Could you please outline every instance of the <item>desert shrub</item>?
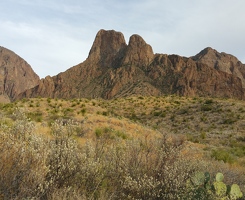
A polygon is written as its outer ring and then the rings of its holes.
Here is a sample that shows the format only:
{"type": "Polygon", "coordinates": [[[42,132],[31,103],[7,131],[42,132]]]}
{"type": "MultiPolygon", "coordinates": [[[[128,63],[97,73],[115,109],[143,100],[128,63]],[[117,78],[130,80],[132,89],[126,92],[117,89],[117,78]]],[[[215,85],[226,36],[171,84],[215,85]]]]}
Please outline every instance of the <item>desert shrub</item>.
{"type": "Polygon", "coordinates": [[[107,139],[107,140],[111,139],[115,139],[116,134],[115,130],[109,127],[104,127],[102,128],[96,128],[95,130],[95,134],[98,140],[99,139],[107,139]]]}
{"type": "Polygon", "coordinates": [[[203,139],[206,139],[207,135],[206,132],[201,132],[200,136],[202,140],[203,139]]]}
{"type": "Polygon", "coordinates": [[[213,108],[211,104],[205,104],[201,105],[201,111],[211,111],[213,108]]]}
{"type": "Polygon", "coordinates": [[[106,111],[102,111],[102,115],[107,116],[108,116],[109,113],[106,111]]]}
{"type": "Polygon", "coordinates": [[[121,131],[115,131],[115,135],[118,137],[122,138],[123,139],[127,139],[128,138],[127,134],[121,131]]]}
{"type": "Polygon", "coordinates": [[[43,115],[41,111],[35,111],[37,112],[33,112],[27,113],[27,117],[34,121],[39,122],[43,121],[42,120],[42,115],[43,115]]]}
{"type": "Polygon", "coordinates": [[[86,109],[84,107],[81,111],[82,115],[84,116],[86,112],[86,109]]]}
{"type": "Polygon", "coordinates": [[[222,123],[225,124],[232,124],[236,122],[238,120],[234,117],[235,118],[229,117],[225,119],[224,119],[222,123]]]}
{"type": "Polygon", "coordinates": [[[180,144],[174,145],[165,138],[163,140],[157,141],[129,141],[126,143],[126,147],[121,158],[122,165],[121,169],[123,173],[122,174],[119,183],[114,185],[119,185],[121,191],[117,196],[121,199],[179,199],[185,195],[186,181],[195,168],[187,159],[183,159],[180,153],[181,146],[180,144]]]}
{"type": "Polygon", "coordinates": [[[109,127],[100,128],[94,139],[89,140],[83,145],[79,144],[75,139],[79,128],[81,128],[78,123],[70,119],[59,119],[52,122],[50,128],[51,134],[48,138],[36,133],[35,124],[29,119],[25,115],[21,110],[17,110],[13,115],[13,122],[9,124],[1,123],[0,136],[0,196],[6,199],[116,199],[195,199],[193,189],[188,184],[191,178],[198,171],[208,170],[212,176],[219,171],[223,172],[225,177],[227,177],[227,184],[235,183],[244,185],[245,179],[239,172],[234,172],[222,165],[218,165],[214,166],[215,160],[211,163],[207,163],[189,159],[182,152],[185,142],[184,140],[165,135],[157,138],[124,138],[124,133],[115,131],[109,127]]]}
{"type": "Polygon", "coordinates": [[[178,114],[183,115],[188,113],[188,109],[187,108],[183,108],[179,110],[178,113],[178,114]]]}
{"type": "Polygon", "coordinates": [[[155,116],[160,116],[162,113],[162,111],[154,111],[153,114],[155,116]]]}
{"type": "Polygon", "coordinates": [[[214,102],[214,100],[212,99],[207,99],[205,102],[205,104],[213,104],[214,102]]]}
{"type": "Polygon", "coordinates": [[[231,153],[224,149],[219,149],[215,150],[212,150],[211,155],[211,157],[219,161],[224,161],[226,163],[233,163],[235,160],[234,156],[231,153]]]}
{"type": "Polygon", "coordinates": [[[48,150],[45,144],[46,144],[45,139],[33,133],[35,129],[34,124],[27,119],[24,114],[18,111],[14,115],[16,116],[16,120],[14,124],[10,127],[1,127],[0,136],[0,194],[6,199],[28,199],[34,197],[40,197],[43,191],[41,185],[43,185],[45,181],[45,174],[47,173],[48,169],[45,162],[48,154],[48,150]]]}
{"type": "Polygon", "coordinates": [[[51,124],[51,134],[55,137],[50,140],[49,144],[50,154],[48,155],[47,162],[49,167],[49,171],[46,177],[47,184],[48,186],[47,190],[51,191],[57,188],[65,188],[76,184],[78,180],[76,178],[79,171],[79,167],[81,163],[81,161],[77,143],[72,137],[73,137],[76,131],[77,123],[71,120],[57,120],[51,124]]]}

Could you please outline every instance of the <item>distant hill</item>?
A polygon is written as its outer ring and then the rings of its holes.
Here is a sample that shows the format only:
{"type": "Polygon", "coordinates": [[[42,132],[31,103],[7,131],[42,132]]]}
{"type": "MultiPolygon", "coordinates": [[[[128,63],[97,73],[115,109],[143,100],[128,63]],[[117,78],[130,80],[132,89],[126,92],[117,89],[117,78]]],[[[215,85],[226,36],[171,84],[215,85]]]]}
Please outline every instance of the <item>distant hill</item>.
{"type": "Polygon", "coordinates": [[[240,62],[236,57],[225,53],[220,53],[210,47],[203,50],[195,56],[189,58],[176,55],[154,54],[151,46],[145,42],[141,36],[132,34],[127,45],[122,33],[112,30],[106,31],[101,29],[96,36],[88,57],[85,61],[53,77],[48,76],[44,79],[41,79],[38,85],[20,94],[17,98],[32,97],[71,98],[78,98],[82,97],[89,98],[101,98],[108,99],[133,95],[156,96],[167,94],[174,94],[182,96],[198,96],[221,97],[244,99],[245,77],[245,65],[240,62]]]}
{"type": "Polygon", "coordinates": [[[13,52],[3,47],[0,47],[0,102],[6,102],[10,101],[15,98],[20,93],[37,85],[39,81],[39,79],[38,75],[34,72],[29,64],[24,60],[13,52]]]}

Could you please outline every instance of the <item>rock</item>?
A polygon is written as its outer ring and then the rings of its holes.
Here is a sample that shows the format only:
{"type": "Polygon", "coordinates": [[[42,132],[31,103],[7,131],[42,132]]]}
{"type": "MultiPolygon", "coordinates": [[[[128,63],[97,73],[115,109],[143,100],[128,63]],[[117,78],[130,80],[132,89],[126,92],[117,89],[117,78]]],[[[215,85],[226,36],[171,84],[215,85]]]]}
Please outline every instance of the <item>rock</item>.
{"type": "Polygon", "coordinates": [[[138,35],[131,35],[128,46],[122,33],[111,30],[110,31],[100,30],[96,36],[88,57],[84,62],[79,64],[56,76],[51,77],[47,77],[39,82],[39,85],[21,94],[18,98],[39,96],[56,98],[103,98],[108,99],[133,95],[157,96],[165,94],[174,94],[186,96],[199,96],[222,97],[244,99],[244,76],[245,72],[244,65],[231,55],[220,53],[210,48],[205,49],[195,56],[188,58],[176,55],[154,54],[152,48],[138,35]]]}
{"type": "Polygon", "coordinates": [[[195,56],[191,57],[196,61],[198,61],[216,69],[220,71],[227,72],[225,73],[231,74],[241,79],[243,87],[244,89],[245,87],[245,65],[240,62],[235,56],[229,54],[223,53],[225,52],[220,53],[216,51],[216,50],[209,47],[203,50],[195,56]]]}
{"type": "Polygon", "coordinates": [[[38,84],[39,79],[38,75],[34,72],[29,64],[24,60],[13,52],[3,47],[0,47],[0,93],[2,101],[6,101],[11,100],[17,97],[17,95],[23,92],[28,89],[32,88],[38,84]]]}
{"type": "Polygon", "coordinates": [[[127,46],[124,37],[122,33],[111,30],[110,31],[100,30],[97,34],[95,38],[94,42],[89,53],[88,59],[91,61],[101,65],[104,67],[110,67],[105,64],[112,64],[111,61],[116,58],[114,57],[127,46]]]}
{"type": "Polygon", "coordinates": [[[134,64],[138,66],[144,66],[144,67],[148,66],[154,57],[153,51],[151,46],[146,43],[141,36],[135,34],[130,37],[129,44],[126,49],[122,65],[132,65],[134,64]]]}

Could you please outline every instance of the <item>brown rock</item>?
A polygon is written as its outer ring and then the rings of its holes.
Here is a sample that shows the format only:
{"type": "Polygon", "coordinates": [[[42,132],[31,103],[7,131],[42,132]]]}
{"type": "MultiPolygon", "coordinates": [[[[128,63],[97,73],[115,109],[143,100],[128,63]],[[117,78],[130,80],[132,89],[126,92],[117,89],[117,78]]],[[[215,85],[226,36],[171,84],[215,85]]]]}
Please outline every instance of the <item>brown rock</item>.
{"type": "Polygon", "coordinates": [[[227,72],[225,73],[231,74],[241,79],[243,87],[244,89],[245,87],[245,65],[240,62],[235,56],[229,54],[223,53],[225,52],[220,53],[216,51],[216,50],[209,47],[203,50],[195,56],[191,57],[196,61],[198,61],[216,69],[220,71],[227,72]]]}
{"type": "Polygon", "coordinates": [[[39,79],[38,75],[34,72],[29,64],[20,57],[13,52],[3,47],[0,47],[0,95],[2,95],[1,99],[6,102],[7,101],[6,99],[12,100],[14,98],[19,94],[25,91],[26,90],[31,88],[38,84],[39,79]]]}
{"type": "Polygon", "coordinates": [[[143,66],[148,66],[152,60],[154,56],[153,52],[152,47],[145,42],[141,36],[137,35],[133,35],[130,37],[129,44],[128,46],[127,46],[123,61],[123,65],[132,64],[130,65],[135,64],[142,67],[143,66]]]}
{"type": "Polygon", "coordinates": [[[111,62],[115,57],[121,51],[126,47],[126,43],[124,37],[122,33],[111,30],[110,31],[100,30],[97,34],[95,38],[95,40],[89,53],[89,55],[88,59],[93,62],[94,60],[94,62],[103,66],[109,67],[105,65],[107,64],[111,64],[111,62]]]}
{"type": "Polygon", "coordinates": [[[243,64],[230,55],[219,53],[211,48],[207,48],[195,56],[190,58],[182,57],[177,55],[153,54],[152,48],[138,35],[131,36],[128,45],[126,44],[122,33],[114,31],[109,31],[101,30],[97,34],[87,59],[82,63],[69,69],[65,72],[59,74],[53,77],[47,77],[43,80],[41,80],[38,86],[21,94],[18,98],[44,96],[42,97],[76,98],[84,97],[87,98],[104,98],[108,99],[133,95],[139,95],[156,96],[166,94],[174,94],[188,96],[201,96],[224,97],[244,99],[243,78],[245,72],[243,64]]]}

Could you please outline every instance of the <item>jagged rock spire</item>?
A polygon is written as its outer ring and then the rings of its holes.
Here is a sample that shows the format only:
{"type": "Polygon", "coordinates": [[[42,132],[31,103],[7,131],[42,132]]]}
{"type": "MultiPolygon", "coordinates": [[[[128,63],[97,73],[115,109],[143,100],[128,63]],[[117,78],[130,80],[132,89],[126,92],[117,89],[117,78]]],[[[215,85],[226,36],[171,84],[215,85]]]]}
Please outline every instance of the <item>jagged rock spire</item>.
{"type": "Polygon", "coordinates": [[[121,32],[117,32],[113,30],[107,31],[106,31],[102,29],[102,30],[99,31],[96,36],[93,44],[89,53],[89,59],[92,60],[100,62],[104,62],[106,65],[117,53],[118,55],[118,52],[126,47],[126,43],[123,35],[121,32]]]}
{"type": "Polygon", "coordinates": [[[154,56],[154,54],[151,46],[145,42],[143,38],[140,36],[136,34],[135,34],[131,36],[129,40],[129,44],[127,47],[125,54],[124,60],[124,64],[136,64],[140,65],[147,66],[153,58],[154,56]]]}

